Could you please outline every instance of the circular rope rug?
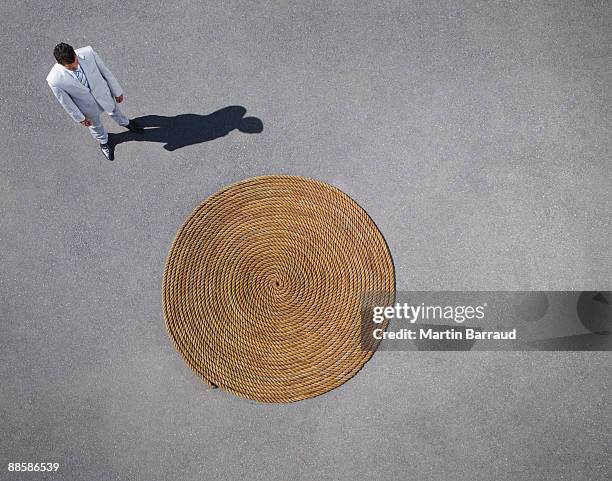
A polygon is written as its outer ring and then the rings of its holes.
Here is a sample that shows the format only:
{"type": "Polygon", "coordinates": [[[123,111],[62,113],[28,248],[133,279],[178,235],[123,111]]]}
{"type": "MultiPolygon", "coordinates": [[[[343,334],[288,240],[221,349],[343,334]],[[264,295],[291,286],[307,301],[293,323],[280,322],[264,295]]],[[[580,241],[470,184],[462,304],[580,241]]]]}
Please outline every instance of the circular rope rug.
{"type": "Polygon", "coordinates": [[[362,295],[372,291],[394,293],[395,283],[392,260],[385,241],[372,220],[352,199],[338,189],[318,181],[295,176],[263,176],[245,180],[224,188],[206,200],[188,217],[175,238],[166,261],[163,284],[163,306],[167,329],[177,349],[191,368],[207,382],[249,399],[267,402],[291,402],[319,395],[340,385],[353,376],[370,358],[377,345],[362,345],[361,331],[362,295]]]}

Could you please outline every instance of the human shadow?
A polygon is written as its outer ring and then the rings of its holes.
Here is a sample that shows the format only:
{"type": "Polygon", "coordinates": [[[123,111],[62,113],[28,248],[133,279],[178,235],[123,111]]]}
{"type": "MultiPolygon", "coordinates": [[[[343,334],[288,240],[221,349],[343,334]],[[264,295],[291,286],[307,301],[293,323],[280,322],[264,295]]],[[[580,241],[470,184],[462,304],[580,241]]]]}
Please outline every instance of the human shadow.
{"type": "Polygon", "coordinates": [[[261,120],[255,117],[244,117],[247,109],[241,106],[228,106],[207,115],[189,114],[182,114],[170,117],[157,115],[149,115],[133,119],[136,123],[144,129],[144,133],[136,133],[128,131],[117,134],[110,134],[110,140],[114,148],[121,143],[133,141],[165,143],[163,148],[169,151],[173,151],[188,146],[213,140],[222,137],[235,130],[245,133],[259,133],[263,131],[263,124],[261,120]]]}

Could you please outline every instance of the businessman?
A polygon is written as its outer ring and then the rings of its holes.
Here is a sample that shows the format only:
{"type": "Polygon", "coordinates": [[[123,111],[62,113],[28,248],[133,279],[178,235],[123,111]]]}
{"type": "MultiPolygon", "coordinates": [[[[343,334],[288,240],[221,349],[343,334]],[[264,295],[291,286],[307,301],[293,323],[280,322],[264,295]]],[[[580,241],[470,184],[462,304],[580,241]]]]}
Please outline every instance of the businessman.
{"type": "Polygon", "coordinates": [[[142,133],[143,129],[133,120],[128,119],[120,110],[117,104],[121,103],[124,99],[122,87],[91,46],[80,48],[75,51],[72,46],[65,43],[60,43],[54,47],[53,53],[57,62],[51,70],[46,80],[57,99],[73,120],[89,128],[90,133],[100,144],[102,154],[109,160],[114,160],[114,149],[109,140],[108,134],[101,122],[100,113],[104,111],[117,123],[135,133],[142,133]]]}

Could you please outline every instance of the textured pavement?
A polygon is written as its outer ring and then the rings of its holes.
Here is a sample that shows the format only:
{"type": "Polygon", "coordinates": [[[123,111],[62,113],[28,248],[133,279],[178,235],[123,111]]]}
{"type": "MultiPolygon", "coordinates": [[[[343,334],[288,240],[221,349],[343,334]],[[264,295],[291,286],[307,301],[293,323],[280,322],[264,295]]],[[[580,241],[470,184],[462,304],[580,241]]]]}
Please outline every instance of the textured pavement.
{"type": "MultiPolygon", "coordinates": [[[[205,386],[184,364],[168,339],[161,311],[161,281],[165,258],[176,231],[197,204],[226,184],[255,175],[278,173],[303,175],[331,183],[352,196],[374,219],[391,247],[399,290],[595,290],[612,288],[612,172],[610,166],[611,4],[605,1],[575,2],[279,2],[117,1],[59,2],[3,2],[1,6],[0,164],[0,387],[0,479],[37,480],[387,480],[610,480],[612,416],[610,405],[612,354],[598,352],[379,352],[354,379],[326,395],[290,405],[260,405],[205,386]],[[235,130],[212,140],[168,151],[159,142],[124,142],[118,146],[115,162],[104,161],[86,129],[70,121],[44,81],[54,61],[51,48],[59,41],[94,47],[125,88],[124,112],[130,116],[209,115],[227,106],[241,106],[263,122],[263,132],[254,135],[235,130]],[[8,462],[60,462],[58,474],[7,473],[8,462]]],[[[110,132],[122,130],[104,118],[110,132]]]]}

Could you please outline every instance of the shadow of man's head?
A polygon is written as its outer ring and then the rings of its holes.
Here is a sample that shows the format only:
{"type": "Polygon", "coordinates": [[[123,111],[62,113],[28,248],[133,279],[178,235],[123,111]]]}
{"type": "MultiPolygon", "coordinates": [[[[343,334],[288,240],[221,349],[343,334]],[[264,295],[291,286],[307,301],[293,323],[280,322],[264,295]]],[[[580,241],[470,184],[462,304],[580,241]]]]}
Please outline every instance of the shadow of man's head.
{"type": "Polygon", "coordinates": [[[212,124],[218,127],[222,130],[226,130],[230,131],[236,129],[244,133],[261,133],[263,130],[263,124],[261,120],[255,117],[243,117],[246,113],[246,108],[239,106],[229,106],[212,113],[207,116],[210,120],[212,124]]]}
{"type": "Polygon", "coordinates": [[[258,118],[254,117],[243,117],[240,121],[237,128],[240,132],[247,133],[261,133],[263,130],[263,125],[262,121],[258,118]]]}

